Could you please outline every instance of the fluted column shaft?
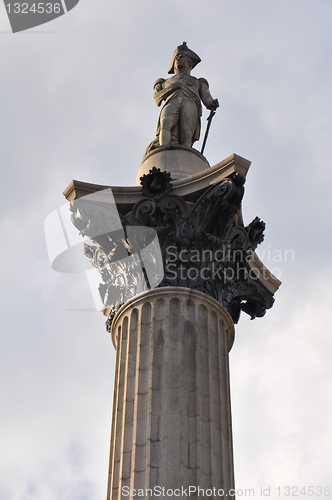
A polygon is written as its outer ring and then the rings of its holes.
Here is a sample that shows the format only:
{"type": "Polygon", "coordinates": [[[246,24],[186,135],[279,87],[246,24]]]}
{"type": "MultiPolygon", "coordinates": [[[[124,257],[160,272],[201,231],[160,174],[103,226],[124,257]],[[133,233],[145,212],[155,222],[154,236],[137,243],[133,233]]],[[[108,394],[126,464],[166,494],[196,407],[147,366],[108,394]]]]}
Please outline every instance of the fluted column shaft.
{"type": "MultiPolygon", "coordinates": [[[[110,458],[109,481],[107,500],[116,500],[136,497],[126,495],[130,490],[143,491],[157,487],[168,489],[199,487],[205,490],[216,489],[228,491],[234,487],[228,356],[234,337],[234,327],[230,315],[217,301],[200,292],[178,287],[169,287],[148,291],[132,299],[117,312],[112,325],[112,339],[117,351],[110,458]]],[[[146,497],[155,498],[149,492],[146,497]]],[[[221,498],[215,494],[211,498],[221,498]]]]}

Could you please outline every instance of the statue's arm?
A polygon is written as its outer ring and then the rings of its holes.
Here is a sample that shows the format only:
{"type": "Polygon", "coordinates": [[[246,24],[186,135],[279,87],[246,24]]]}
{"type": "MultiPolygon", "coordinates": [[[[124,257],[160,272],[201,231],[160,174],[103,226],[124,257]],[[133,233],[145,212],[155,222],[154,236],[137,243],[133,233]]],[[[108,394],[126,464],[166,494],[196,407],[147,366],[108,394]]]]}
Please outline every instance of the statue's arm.
{"type": "Polygon", "coordinates": [[[175,82],[171,84],[168,82],[167,86],[166,84],[166,80],[161,78],[155,82],[154,87],[154,99],[158,107],[159,106],[161,105],[162,101],[166,101],[166,99],[174,94],[174,92],[180,88],[180,84],[179,82],[175,82]]]}
{"type": "Polygon", "coordinates": [[[200,86],[200,97],[204,105],[205,105],[207,109],[212,110],[216,110],[219,106],[219,104],[218,99],[213,99],[213,98],[209,90],[209,85],[206,79],[202,78],[199,78],[200,86]]]}
{"type": "Polygon", "coordinates": [[[166,80],[162,78],[159,78],[155,83],[153,89],[154,87],[154,99],[158,107],[159,106],[160,106],[162,101],[164,98],[164,92],[165,82],[166,80]]]}

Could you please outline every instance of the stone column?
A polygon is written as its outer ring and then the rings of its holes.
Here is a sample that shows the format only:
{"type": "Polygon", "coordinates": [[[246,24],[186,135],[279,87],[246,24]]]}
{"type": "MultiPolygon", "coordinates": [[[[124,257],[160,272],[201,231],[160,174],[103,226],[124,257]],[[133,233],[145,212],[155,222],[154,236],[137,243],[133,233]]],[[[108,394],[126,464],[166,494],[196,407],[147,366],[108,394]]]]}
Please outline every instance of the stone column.
{"type": "MultiPolygon", "coordinates": [[[[167,489],[199,487],[205,490],[214,489],[224,489],[227,494],[234,485],[228,354],[234,339],[234,325],[230,315],[223,306],[214,299],[198,291],[180,287],[165,287],[145,292],[135,297],[119,309],[113,320],[111,331],[113,343],[117,351],[112,426],[108,491],[107,500],[136,497],[123,495],[132,489],[153,489],[143,498],[154,498],[153,491],[156,486],[167,489]]],[[[196,492],[191,498],[203,498],[209,495],[196,492]]],[[[216,493],[209,498],[220,498],[216,493]]]]}
{"type": "MultiPolygon", "coordinates": [[[[72,222],[81,234],[92,239],[94,245],[85,244],[85,253],[102,278],[99,288],[108,330],[112,335],[117,354],[110,457],[108,500],[127,498],[129,490],[136,490],[138,498],[158,498],[153,492],[154,487],[171,489],[201,487],[195,498],[221,498],[216,491],[223,489],[229,499],[229,490],[234,488],[228,359],[234,336],[234,327],[243,311],[252,318],[262,317],[273,304],[280,283],[265,267],[255,254],[256,247],[263,241],[265,224],[257,216],[247,227],[243,224],[241,207],[246,173],[251,163],[235,154],[210,168],[183,178],[190,171],[179,170],[183,155],[171,149],[146,157],[154,165],[159,156],[161,170],[154,167],[140,178],[141,186],[112,188],[74,181],[65,191],[66,198],[71,202],[72,222]],[[153,233],[158,237],[159,247],[152,245],[153,233]],[[179,179],[173,182],[170,174],[174,173],[179,179]]],[[[142,162],[143,170],[150,166],[142,162]]]]}

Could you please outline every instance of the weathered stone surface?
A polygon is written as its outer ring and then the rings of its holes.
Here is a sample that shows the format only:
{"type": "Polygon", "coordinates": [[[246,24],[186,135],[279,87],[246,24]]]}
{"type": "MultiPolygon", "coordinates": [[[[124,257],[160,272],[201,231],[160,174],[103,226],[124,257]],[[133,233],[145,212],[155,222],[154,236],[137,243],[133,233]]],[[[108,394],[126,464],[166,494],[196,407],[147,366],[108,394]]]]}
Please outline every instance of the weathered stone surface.
{"type": "Polygon", "coordinates": [[[195,486],[230,489],[234,486],[228,365],[228,352],[234,340],[234,326],[229,314],[218,302],[200,292],[187,289],[170,287],[146,292],[124,305],[115,316],[112,326],[112,339],[117,351],[117,381],[114,400],[115,412],[112,435],[109,478],[108,500],[121,500],[121,488],[126,485],[147,489],[156,486],[171,488],[195,486]],[[128,385],[127,375],[135,367],[135,372],[128,385]],[[142,395],[139,388],[145,391],[148,383],[150,390],[142,395]],[[128,400],[129,395],[135,394],[133,401],[128,400]],[[171,321],[172,317],[177,319],[177,325],[171,321]],[[163,333],[159,335],[162,321],[163,333]],[[134,394],[130,386],[136,387],[134,394]],[[132,364],[135,356],[136,364],[132,364]]]}

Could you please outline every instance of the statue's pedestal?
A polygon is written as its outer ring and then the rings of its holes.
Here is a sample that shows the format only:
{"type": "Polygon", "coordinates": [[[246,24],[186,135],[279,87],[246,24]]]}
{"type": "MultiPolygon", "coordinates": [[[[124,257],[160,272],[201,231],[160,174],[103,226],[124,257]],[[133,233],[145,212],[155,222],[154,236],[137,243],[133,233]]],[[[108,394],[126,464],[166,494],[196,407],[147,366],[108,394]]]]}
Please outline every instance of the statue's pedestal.
{"type": "Polygon", "coordinates": [[[144,174],[148,174],[150,170],[154,167],[158,168],[162,171],[166,171],[170,173],[173,180],[181,179],[201,172],[207,169],[210,165],[204,156],[195,149],[182,146],[171,145],[158,148],[159,149],[154,150],[144,157],[141,163],[136,180],[136,185],[140,185],[140,179],[144,174]]]}
{"type": "Polygon", "coordinates": [[[234,488],[228,355],[234,339],[234,325],[228,312],[215,300],[200,292],[179,287],[169,287],[148,291],[133,299],[120,308],[112,323],[112,339],[117,351],[109,477],[108,500],[122,499],[129,490],[152,490],[156,487],[175,490],[182,488],[188,492],[191,486],[191,499],[204,498],[206,494],[197,495],[193,488],[224,490],[229,497],[229,490],[234,488]]]}

